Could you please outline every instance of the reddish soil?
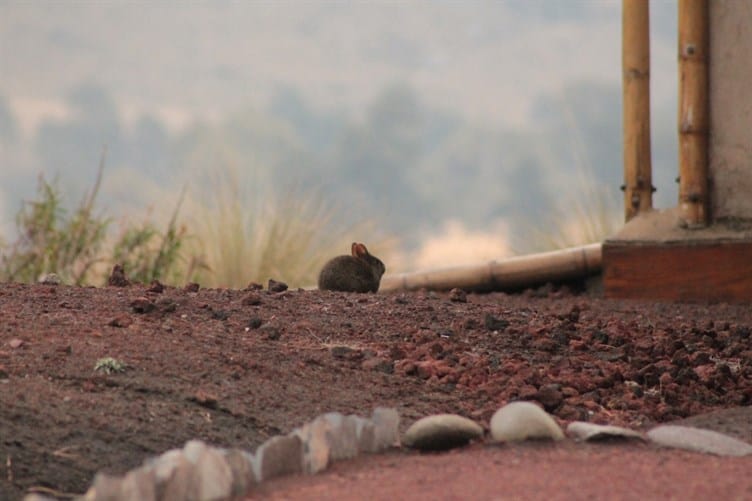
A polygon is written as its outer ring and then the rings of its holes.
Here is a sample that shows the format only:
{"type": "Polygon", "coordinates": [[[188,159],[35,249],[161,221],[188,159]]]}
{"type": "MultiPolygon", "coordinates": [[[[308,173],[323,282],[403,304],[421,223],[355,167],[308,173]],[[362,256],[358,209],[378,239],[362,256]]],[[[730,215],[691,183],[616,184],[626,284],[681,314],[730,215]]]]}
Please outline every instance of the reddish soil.
{"type": "Polygon", "coordinates": [[[352,462],[337,463],[324,473],[314,476],[297,476],[275,479],[263,484],[246,499],[252,500],[291,500],[366,499],[375,501],[416,500],[613,500],[747,500],[752,499],[752,479],[748,478],[752,461],[748,458],[721,458],[682,451],[654,449],[644,444],[579,444],[566,442],[559,444],[535,443],[507,446],[475,446],[442,454],[390,454],[359,458],[352,462]]]}
{"type": "MultiPolygon", "coordinates": [[[[165,290],[151,293],[146,286],[87,288],[46,285],[0,284],[0,457],[4,470],[0,478],[0,499],[18,499],[30,490],[61,494],[85,492],[97,471],[123,473],[148,458],[196,437],[215,445],[253,449],[274,434],[284,433],[328,410],[368,415],[374,406],[395,406],[401,413],[403,430],[419,417],[438,412],[457,412],[486,425],[497,407],[513,399],[537,400],[563,424],[576,419],[640,427],[752,403],[752,309],[747,305],[670,304],[614,301],[549,287],[520,294],[469,294],[466,302],[454,302],[444,293],[353,294],[313,291],[165,290]],[[127,363],[126,371],[106,374],[93,368],[105,356],[127,363]]],[[[373,498],[458,499],[474,493],[481,499],[499,496],[560,498],[595,497],[644,498],[652,492],[660,497],[707,498],[709,484],[720,497],[749,498],[752,491],[751,458],[720,458],[638,444],[585,445],[569,443],[487,447],[477,444],[465,450],[433,455],[398,452],[337,464],[320,476],[283,478],[268,482],[251,498],[373,498]]],[[[707,425],[752,442],[752,418],[748,408],[705,419],[707,425]]]]}

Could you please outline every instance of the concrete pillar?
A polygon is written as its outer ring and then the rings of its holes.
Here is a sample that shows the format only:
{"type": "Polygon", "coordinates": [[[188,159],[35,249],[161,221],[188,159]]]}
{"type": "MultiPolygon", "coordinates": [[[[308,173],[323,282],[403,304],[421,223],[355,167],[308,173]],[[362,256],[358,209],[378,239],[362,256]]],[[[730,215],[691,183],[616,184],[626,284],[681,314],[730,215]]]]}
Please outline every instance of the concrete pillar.
{"type": "Polygon", "coordinates": [[[714,0],[709,3],[710,27],[710,129],[709,160],[711,207],[711,217],[717,221],[752,220],[752,0],[714,0]]]}

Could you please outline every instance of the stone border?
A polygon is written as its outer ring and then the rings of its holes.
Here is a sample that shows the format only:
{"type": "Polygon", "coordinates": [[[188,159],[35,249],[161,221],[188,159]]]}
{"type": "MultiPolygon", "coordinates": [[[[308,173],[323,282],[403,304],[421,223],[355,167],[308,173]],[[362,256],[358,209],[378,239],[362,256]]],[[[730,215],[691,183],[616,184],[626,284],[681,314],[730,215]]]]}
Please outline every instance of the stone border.
{"type": "MultiPolygon", "coordinates": [[[[254,486],[266,480],[284,475],[301,473],[314,474],[325,470],[332,462],[352,458],[360,454],[381,452],[400,445],[399,430],[400,415],[394,408],[377,407],[369,418],[332,412],[320,416],[287,434],[272,437],[258,447],[254,453],[239,449],[227,449],[210,446],[199,440],[191,440],[181,449],[173,449],[145,461],[143,465],[119,477],[97,472],[92,485],[78,501],[154,501],[164,499],[175,501],[236,499],[248,494],[254,486]]],[[[678,448],[726,456],[752,455],[752,444],[710,430],[669,425],[657,426],[645,434],[625,428],[573,421],[567,428],[567,435],[578,441],[610,439],[640,439],[665,447],[678,448]]],[[[537,405],[527,402],[513,402],[500,408],[491,420],[490,443],[510,442],[534,439],[562,440],[564,435],[557,422],[537,405]]],[[[454,414],[441,414],[423,418],[413,423],[405,435],[405,444],[417,450],[439,450],[462,446],[474,439],[483,439],[482,428],[471,420],[454,414]]],[[[23,501],[53,501],[39,494],[28,494],[23,501]]]]}
{"type": "MultiPolygon", "coordinates": [[[[380,452],[399,445],[399,414],[395,409],[380,407],[374,410],[370,419],[354,415],[347,416],[336,412],[324,414],[287,434],[271,437],[252,453],[241,449],[227,449],[210,446],[199,440],[191,440],[181,449],[173,449],[145,461],[143,465],[120,476],[97,473],[91,487],[78,501],[155,501],[159,499],[182,500],[221,500],[241,497],[262,481],[283,475],[299,473],[314,474],[324,470],[334,461],[352,458],[359,454],[380,452]]],[[[36,494],[25,496],[26,501],[38,501],[50,499],[36,494]]]]}

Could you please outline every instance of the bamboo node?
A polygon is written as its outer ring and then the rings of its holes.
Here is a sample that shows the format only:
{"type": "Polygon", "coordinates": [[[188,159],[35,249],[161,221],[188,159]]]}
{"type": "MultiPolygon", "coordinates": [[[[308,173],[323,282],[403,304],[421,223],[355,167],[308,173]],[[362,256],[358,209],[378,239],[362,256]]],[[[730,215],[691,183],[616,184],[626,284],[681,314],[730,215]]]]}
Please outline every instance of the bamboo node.
{"type": "Polygon", "coordinates": [[[701,202],[702,198],[702,195],[696,192],[692,192],[694,193],[691,193],[686,196],[686,200],[690,202],[691,203],[697,203],[701,202]]]}
{"type": "Polygon", "coordinates": [[[630,80],[647,79],[649,78],[649,70],[642,71],[636,68],[628,68],[626,72],[626,78],[630,80]]]}
{"type": "Polygon", "coordinates": [[[636,209],[640,206],[640,197],[637,193],[633,193],[631,200],[632,207],[636,209]]]}

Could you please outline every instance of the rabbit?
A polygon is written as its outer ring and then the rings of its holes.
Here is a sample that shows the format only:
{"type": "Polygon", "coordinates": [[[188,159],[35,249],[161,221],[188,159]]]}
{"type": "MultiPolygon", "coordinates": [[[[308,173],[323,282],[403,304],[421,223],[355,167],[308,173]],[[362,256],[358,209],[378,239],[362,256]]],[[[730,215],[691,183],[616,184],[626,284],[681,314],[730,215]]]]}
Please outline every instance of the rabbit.
{"type": "Polygon", "coordinates": [[[382,261],[369,253],[365,245],[361,243],[352,243],[351,248],[352,255],[337,256],[326,263],[321,270],[318,279],[318,286],[320,290],[327,290],[351,292],[378,292],[381,278],[385,271],[385,266],[382,261]]]}

